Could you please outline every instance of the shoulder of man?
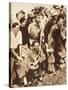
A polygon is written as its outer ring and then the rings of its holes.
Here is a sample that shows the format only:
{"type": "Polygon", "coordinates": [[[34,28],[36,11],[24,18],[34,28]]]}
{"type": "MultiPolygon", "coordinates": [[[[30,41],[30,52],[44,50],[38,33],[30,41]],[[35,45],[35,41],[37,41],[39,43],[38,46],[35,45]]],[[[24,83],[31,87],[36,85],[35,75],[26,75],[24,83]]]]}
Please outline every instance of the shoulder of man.
{"type": "Polygon", "coordinates": [[[54,30],[58,28],[56,23],[55,25],[53,25],[51,29],[54,30]]]}

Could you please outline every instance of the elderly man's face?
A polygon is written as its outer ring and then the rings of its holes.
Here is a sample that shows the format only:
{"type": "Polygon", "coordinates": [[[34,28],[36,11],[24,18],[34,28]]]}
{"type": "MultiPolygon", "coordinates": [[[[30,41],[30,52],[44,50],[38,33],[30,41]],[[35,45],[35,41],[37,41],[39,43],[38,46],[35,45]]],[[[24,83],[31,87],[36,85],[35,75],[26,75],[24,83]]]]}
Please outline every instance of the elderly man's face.
{"type": "Polygon", "coordinates": [[[18,16],[18,20],[22,19],[21,18],[25,17],[25,14],[21,13],[19,13],[18,16]]]}

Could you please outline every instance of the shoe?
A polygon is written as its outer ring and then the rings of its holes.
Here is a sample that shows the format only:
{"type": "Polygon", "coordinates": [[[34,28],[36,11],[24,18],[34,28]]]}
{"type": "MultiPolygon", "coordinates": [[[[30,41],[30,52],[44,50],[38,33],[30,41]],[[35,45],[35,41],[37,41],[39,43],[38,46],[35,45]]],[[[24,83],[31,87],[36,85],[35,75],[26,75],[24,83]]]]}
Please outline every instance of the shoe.
{"type": "Polygon", "coordinates": [[[53,75],[56,75],[56,72],[53,72],[53,75]]]}
{"type": "Polygon", "coordinates": [[[41,81],[43,80],[42,76],[38,79],[41,81]]]}
{"type": "Polygon", "coordinates": [[[28,85],[24,85],[24,87],[28,87],[28,85]]]}
{"type": "Polygon", "coordinates": [[[18,85],[14,84],[15,85],[11,85],[10,88],[15,88],[20,87],[18,85]]]}

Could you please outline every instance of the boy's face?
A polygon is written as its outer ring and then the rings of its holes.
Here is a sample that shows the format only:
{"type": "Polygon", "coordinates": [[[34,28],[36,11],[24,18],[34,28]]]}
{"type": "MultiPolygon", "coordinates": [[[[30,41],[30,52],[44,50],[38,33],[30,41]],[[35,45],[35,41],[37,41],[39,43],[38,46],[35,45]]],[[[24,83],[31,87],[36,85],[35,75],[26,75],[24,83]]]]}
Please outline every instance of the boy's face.
{"type": "Polygon", "coordinates": [[[19,31],[19,25],[16,25],[15,30],[15,31],[19,31]]]}

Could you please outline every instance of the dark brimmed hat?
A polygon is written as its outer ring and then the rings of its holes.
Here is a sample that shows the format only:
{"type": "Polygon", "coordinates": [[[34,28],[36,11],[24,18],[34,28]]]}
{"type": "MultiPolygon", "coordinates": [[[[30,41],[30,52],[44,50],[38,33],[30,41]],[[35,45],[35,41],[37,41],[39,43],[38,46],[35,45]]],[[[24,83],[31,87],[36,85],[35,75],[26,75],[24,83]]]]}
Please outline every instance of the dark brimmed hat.
{"type": "Polygon", "coordinates": [[[60,9],[60,6],[57,5],[53,5],[53,8],[56,9],[60,9]]]}
{"type": "Polygon", "coordinates": [[[20,10],[20,11],[16,13],[16,17],[18,17],[19,13],[25,14],[26,13],[22,10],[20,10]]]}

